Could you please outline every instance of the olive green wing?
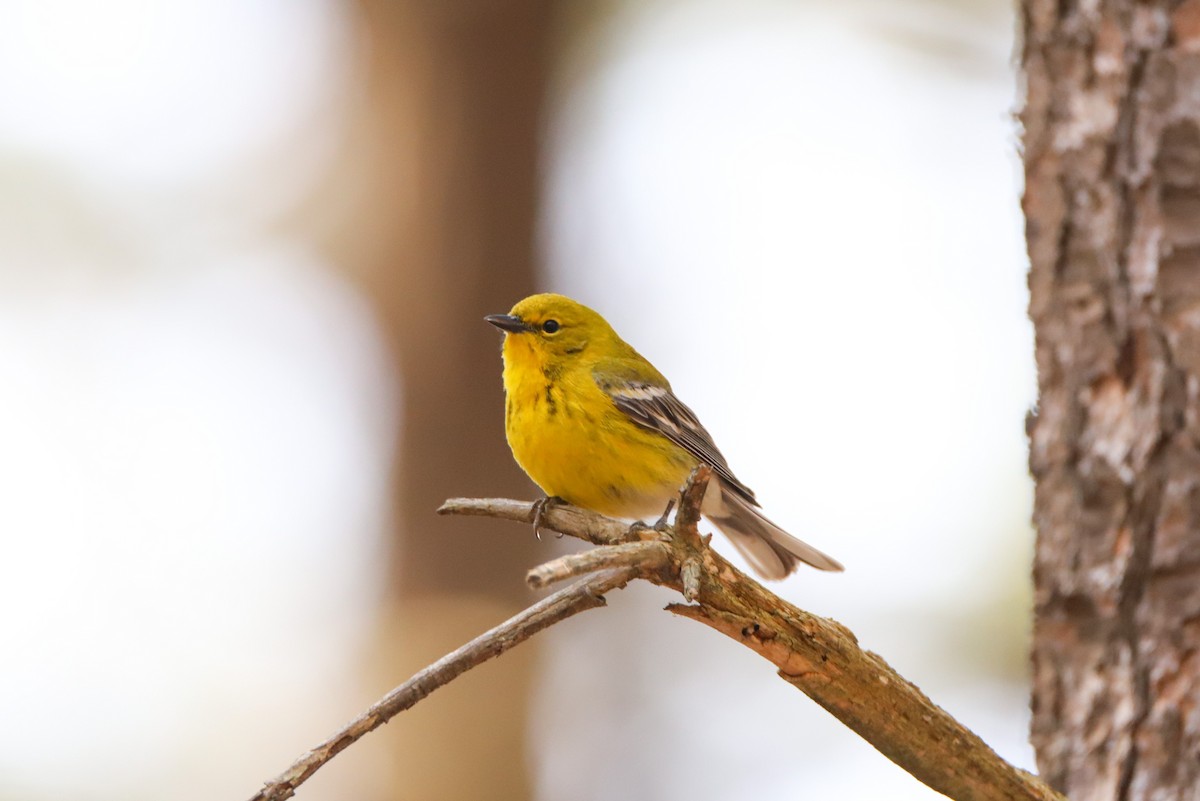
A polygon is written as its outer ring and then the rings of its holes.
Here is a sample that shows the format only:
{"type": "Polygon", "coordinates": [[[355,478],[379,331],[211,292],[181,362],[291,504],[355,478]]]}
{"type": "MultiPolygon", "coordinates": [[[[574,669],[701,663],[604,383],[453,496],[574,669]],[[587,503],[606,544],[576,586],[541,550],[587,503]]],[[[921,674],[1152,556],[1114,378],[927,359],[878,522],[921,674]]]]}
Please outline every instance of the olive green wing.
{"type": "Polygon", "coordinates": [[[727,487],[748,503],[758,506],[753,491],[736,478],[708,432],[699,421],[693,411],[675,396],[666,380],[651,367],[647,370],[637,363],[610,363],[598,365],[593,371],[593,377],[597,385],[623,414],[638,426],[659,433],[711,468],[727,487]]]}

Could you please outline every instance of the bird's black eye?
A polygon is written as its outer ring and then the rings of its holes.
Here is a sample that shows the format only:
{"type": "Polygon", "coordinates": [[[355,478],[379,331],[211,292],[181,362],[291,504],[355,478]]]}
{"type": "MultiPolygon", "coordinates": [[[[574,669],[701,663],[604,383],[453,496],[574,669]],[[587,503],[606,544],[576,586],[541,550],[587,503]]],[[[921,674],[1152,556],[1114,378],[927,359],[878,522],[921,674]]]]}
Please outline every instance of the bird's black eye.
{"type": "Polygon", "coordinates": [[[548,334],[554,334],[560,329],[560,325],[558,321],[553,319],[549,319],[544,321],[541,327],[544,332],[548,334]]]}

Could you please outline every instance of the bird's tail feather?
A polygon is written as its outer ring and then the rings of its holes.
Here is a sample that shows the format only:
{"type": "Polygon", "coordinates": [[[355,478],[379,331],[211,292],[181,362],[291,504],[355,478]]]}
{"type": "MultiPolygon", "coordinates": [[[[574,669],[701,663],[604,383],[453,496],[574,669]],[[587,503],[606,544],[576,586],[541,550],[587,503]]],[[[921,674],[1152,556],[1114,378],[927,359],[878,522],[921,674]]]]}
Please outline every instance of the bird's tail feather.
{"type": "Polygon", "coordinates": [[[713,479],[700,509],[726,536],[759,575],[766,579],[777,580],[786,578],[802,561],[819,570],[840,571],[844,569],[838,561],[789,534],[764,516],[757,507],[724,486],[719,479],[713,479]]]}

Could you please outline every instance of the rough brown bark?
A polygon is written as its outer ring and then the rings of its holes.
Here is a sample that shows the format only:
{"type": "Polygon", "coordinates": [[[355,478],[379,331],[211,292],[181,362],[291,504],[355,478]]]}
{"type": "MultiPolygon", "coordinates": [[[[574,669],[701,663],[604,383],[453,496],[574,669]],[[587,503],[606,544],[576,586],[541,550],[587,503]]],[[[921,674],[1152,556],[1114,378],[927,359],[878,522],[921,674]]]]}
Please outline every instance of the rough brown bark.
{"type": "Polygon", "coordinates": [[[1074,799],[1200,799],[1200,396],[1200,0],[1169,2],[1024,0],[1022,10],[1027,97],[1024,109],[1027,239],[1031,262],[1030,313],[1036,329],[1040,406],[1031,419],[1031,468],[1036,480],[1036,614],[1033,653],[1033,738],[1042,777],[1074,799]]]}

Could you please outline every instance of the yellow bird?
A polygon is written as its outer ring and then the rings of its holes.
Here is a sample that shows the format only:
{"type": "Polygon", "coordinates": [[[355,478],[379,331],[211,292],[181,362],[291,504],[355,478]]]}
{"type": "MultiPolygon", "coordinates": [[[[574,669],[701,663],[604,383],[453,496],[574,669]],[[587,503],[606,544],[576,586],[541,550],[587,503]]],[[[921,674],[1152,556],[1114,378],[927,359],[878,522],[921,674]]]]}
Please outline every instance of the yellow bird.
{"type": "Polygon", "coordinates": [[[676,398],[663,374],[621,338],[598,312],[558,294],[537,294],[518,302],[508,314],[489,315],[485,320],[506,332],[503,346],[506,435],[516,461],[547,495],[610,516],[647,519],[662,512],[700,462],[714,471],[701,506],[702,513],[729,538],[758,574],[767,579],[783,579],[802,561],[821,570],[841,571],[842,564],[784,531],[761,513],[753,492],[734,475],[712,439],[691,410],[676,398]]]}

